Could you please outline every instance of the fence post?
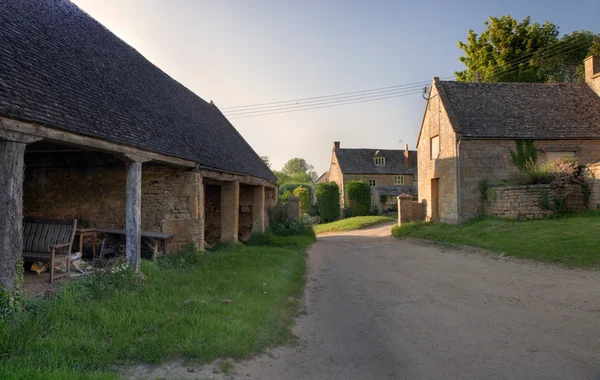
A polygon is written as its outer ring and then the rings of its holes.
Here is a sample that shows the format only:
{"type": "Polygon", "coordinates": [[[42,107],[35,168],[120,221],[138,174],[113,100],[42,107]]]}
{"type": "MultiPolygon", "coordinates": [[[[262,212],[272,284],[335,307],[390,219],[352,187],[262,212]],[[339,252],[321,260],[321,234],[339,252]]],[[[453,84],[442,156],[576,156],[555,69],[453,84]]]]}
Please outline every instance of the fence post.
{"type": "Polygon", "coordinates": [[[407,223],[413,220],[413,196],[408,194],[403,194],[397,197],[398,201],[398,226],[402,225],[403,223],[407,223]]]}
{"type": "Polygon", "coordinates": [[[288,196],[287,201],[286,214],[288,219],[297,220],[295,221],[300,221],[301,210],[300,203],[300,198],[295,196],[288,196]]]}

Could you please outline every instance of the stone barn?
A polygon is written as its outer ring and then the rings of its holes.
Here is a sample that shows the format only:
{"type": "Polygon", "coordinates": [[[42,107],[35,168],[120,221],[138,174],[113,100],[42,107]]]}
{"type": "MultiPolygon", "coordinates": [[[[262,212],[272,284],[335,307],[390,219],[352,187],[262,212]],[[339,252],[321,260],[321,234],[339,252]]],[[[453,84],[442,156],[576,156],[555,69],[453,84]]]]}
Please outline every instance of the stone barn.
{"type": "Polygon", "coordinates": [[[12,290],[21,267],[20,260],[23,244],[22,218],[78,219],[78,228],[120,228],[126,230],[127,256],[139,260],[141,231],[173,232],[177,236],[167,241],[167,250],[175,250],[193,241],[201,248],[207,243],[244,241],[252,233],[264,231],[269,207],[275,206],[277,181],[275,176],[216,106],[204,100],[166,74],[76,6],[68,1],[37,1],[4,0],[0,4],[0,285],[12,290]]]}

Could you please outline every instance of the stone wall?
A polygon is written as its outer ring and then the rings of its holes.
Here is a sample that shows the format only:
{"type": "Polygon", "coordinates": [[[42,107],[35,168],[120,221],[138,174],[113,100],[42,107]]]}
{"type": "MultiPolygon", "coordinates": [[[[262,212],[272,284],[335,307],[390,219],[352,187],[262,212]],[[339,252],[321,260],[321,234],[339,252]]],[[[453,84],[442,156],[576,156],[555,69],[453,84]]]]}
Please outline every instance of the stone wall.
{"type": "Polygon", "coordinates": [[[437,90],[436,86],[432,86],[430,96],[426,108],[417,148],[418,164],[418,199],[425,204],[427,220],[435,218],[433,214],[432,181],[437,180],[438,186],[438,217],[440,221],[450,223],[458,223],[458,207],[456,153],[456,137],[445,109],[437,90]],[[432,159],[431,154],[430,139],[439,135],[439,157],[432,159]]]}
{"type": "Polygon", "coordinates": [[[249,239],[252,231],[253,219],[253,204],[254,188],[255,187],[241,184],[240,187],[239,215],[238,240],[241,242],[247,242],[249,239]]]}
{"type": "Polygon", "coordinates": [[[398,225],[400,225],[412,222],[425,220],[426,214],[425,205],[422,203],[417,201],[413,201],[413,196],[406,194],[404,194],[397,197],[398,213],[398,225]]]}
{"type": "Polygon", "coordinates": [[[557,200],[565,199],[565,211],[573,211],[578,212],[585,209],[583,194],[580,185],[568,185],[566,189],[552,189],[547,185],[530,185],[528,186],[512,186],[496,187],[490,192],[492,195],[484,208],[486,214],[516,219],[540,219],[555,214],[557,200]],[[547,204],[544,208],[542,196],[545,192],[547,195],[547,204]]]}
{"type": "MultiPolygon", "coordinates": [[[[511,160],[510,151],[515,149],[515,140],[462,140],[460,147],[462,212],[465,220],[477,216],[481,208],[480,195],[478,189],[478,182],[483,178],[488,178],[491,184],[499,184],[503,181],[510,181],[514,179],[518,172],[511,160]]],[[[546,151],[572,151],[581,162],[588,167],[587,176],[592,188],[592,193],[589,203],[589,208],[595,209],[600,203],[600,150],[600,140],[536,140],[535,143],[540,151],[538,161],[546,162],[546,151]]]]}
{"type": "Polygon", "coordinates": [[[205,220],[204,237],[207,247],[211,247],[219,241],[221,236],[221,185],[205,184],[205,220]]]}
{"type": "MultiPolygon", "coordinates": [[[[62,219],[77,218],[79,227],[111,228],[125,228],[125,166],[120,167],[27,167],[25,176],[23,202],[25,216],[62,219]]],[[[167,250],[175,250],[192,241],[200,245],[203,240],[201,228],[200,196],[198,183],[201,179],[198,174],[183,168],[160,166],[144,165],[142,171],[142,230],[174,232],[178,235],[168,242],[167,250]]]]}
{"type": "MultiPolygon", "coordinates": [[[[395,184],[395,179],[396,175],[390,174],[344,174],[344,182],[355,181],[367,181],[372,179],[376,180],[376,186],[401,186],[395,184]]],[[[404,174],[404,185],[407,186],[413,185],[414,181],[415,182],[413,174],[404,174]]]]}

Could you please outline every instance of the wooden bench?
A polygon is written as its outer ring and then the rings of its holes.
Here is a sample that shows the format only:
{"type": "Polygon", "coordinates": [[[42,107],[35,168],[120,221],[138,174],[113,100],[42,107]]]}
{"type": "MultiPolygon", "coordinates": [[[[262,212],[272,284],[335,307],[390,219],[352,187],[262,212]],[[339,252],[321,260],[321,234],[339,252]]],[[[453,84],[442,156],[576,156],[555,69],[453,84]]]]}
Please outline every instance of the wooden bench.
{"type": "Polygon", "coordinates": [[[71,250],[77,225],[77,219],[65,220],[30,218],[24,218],[23,223],[23,260],[35,262],[39,261],[50,263],[50,283],[54,282],[54,268],[56,263],[61,262],[66,262],[67,272],[69,276],[71,263],[70,262],[71,250]]]}

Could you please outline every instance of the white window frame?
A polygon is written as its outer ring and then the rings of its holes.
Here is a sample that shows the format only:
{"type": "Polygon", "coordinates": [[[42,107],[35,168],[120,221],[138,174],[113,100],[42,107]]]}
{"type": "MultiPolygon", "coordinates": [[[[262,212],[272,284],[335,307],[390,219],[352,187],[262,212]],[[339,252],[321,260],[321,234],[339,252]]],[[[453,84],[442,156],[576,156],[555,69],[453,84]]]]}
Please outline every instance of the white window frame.
{"type": "Polygon", "coordinates": [[[395,182],[394,180],[395,185],[403,185],[405,184],[405,180],[404,175],[396,175],[395,178],[395,182]]]}
{"type": "Polygon", "coordinates": [[[385,157],[375,157],[374,159],[375,165],[385,165],[385,157]]]}
{"type": "Polygon", "coordinates": [[[440,142],[439,135],[438,135],[430,138],[430,159],[432,160],[436,159],[440,157],[440,142]],[[434,139],[437,139],[437,154],[434,153],[434,139]]]}
{"type": "Polygon", "coordinates": [[[368,179],[369,186],[374,187],[376,186],[376,179],[368,179]]]}

